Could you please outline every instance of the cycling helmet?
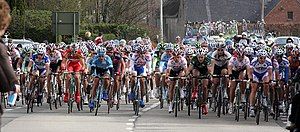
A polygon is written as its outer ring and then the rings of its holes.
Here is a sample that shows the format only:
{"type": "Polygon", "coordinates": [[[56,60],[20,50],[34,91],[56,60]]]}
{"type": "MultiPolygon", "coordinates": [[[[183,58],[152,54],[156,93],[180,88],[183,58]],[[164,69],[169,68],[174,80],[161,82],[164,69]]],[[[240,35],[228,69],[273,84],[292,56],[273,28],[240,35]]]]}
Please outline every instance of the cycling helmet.
{"type": "Polygon", "coordinates": [[[126,40],[125,39],[121,39],[119,43],[121,44],[119,45],[126,45],[126,40]]]}
{"type": "Polygon", "coordinates": [[[173,44],[171,43],[167,43],[165,46],[165,50],[173,50],[173,44]]]}
{"type": "Polygon", "coordinates": [[[225,43],[228,47],[228,45],[233,45],[233,41],[229,39],[228,38],[225,42],[225,43]]]}
{"type": "Polygon", "coordinates": [[[255,53],[254,52],[253,48],[249,47],[246,47],[244,50],[245,55],[251,56],[255,53]]]}
{"type": "Polygon", "coordinates": [[[208,48],[204,47],[202,47],[202,51],[206,54],[208,53],[208,48]]]}
{"type": "Polygon", "coordinates": [[[293,48],[294,46],[294,44],[292,43],[287,43],[286,46],[286,48],[293,48]]]}
{"type": "Polygon", "coordinates": [[[242,43],[237,43],[236,45],[236,49],[237,49],[241,50],[245,48],[244,44],[242,43]]]}
{"type": "Polygon", "coordinates": [[[89,55],[88,48],[86,46],[82,46],[84,47],[81,47],[81,50],[84,56],[87,57],[89,55]]]}
{"type": "Polygon", "coordinates": [[[101,56],[105,55],[106,51],[106,48],[102,47],[99,47],[97,51],[97,53],[100,57],[101,56]]]}
{"type": "Polygon", "coordinates": [[[146,45],[142,45],[144,46],[140,46],[139,51],[139,52],[144,53],[146,53],[148,49],[148,46],[146,45]]]}
{"type": "Polygon", "coordinates": [[[183,42],[184,45],[188,45],[192,43],[191,42],[189,39],[185,39],[183,42]]]}
{"type": "Polygon", "coordinates": [[[127,45],[124,47],[124,51],[130,53],[132,50],[131,46],[127,45]]]}
{"type": "Polygon", "coordinates": [[[37,53],[40,54],[44,55],[45,54],[45,50],[44,47],[40,47],[37,49],[37,53]]]}
{"type": "Polygon", "coordinates": [[[132,44],[132,49],[134,52],[139,50],[139,49],[141,45],[137,43],[136,42],[133,46],[132,44]]]}
{"type": "Polygon", "coordinates": [[[266,50],[262,49],[261,49],[259,51],[258,49],[258,54],[259,58],[261,56],[267,56],[268,54],[266,50]]]}
{"type": "Polygon", "coordinates": [[[273,53],[272,48],[267,46],[266,46],[265,50],[267,51],[269,57],[271,57],[273,53]]]}
{"type": "Polygon", "coordinates": [[[194,50],[190,48],[189,47],[186,51],[186,55],[193,55],[194,54],[194,50]]]}
{"type": "Polygon", "coordinates": [[[226,46],[226,44],[220,41],[221,42],[217,42],[216,44],[216,48],[225,48],[226,46]]]}
{"type": "Polygon", "coordinates": [[[158,43],[157,46],[157,50],[164,50],[165,46],[164,44],[160,43],[158,43]]]}
{"type": "Polygon", "coordinates": [[[29,53],[31,51],[31,47],[30,46],[26,46],[23,50],[24,53],[29,53]]]}
{"type": "Polygon", "coordinates": [[[275,51],[275,55],[279,56],[285,54],[284,52],[285,51],[280,48],[277,48],[275,51]]]}
{"type": "Polygon", "coordinates": [[[208,53],[204,50],[206,49],[200,48],[196,50],[196,54],[199,55],[206,55],[208,53]]]}
{"type": "Polygon", "coordinates": [[[242,49],[236,49],[235,52],[236,52],[238,56],[243,56],[244,54],[244,50],[242,49]]]}
{"type": "Polygon", "coordinates": [[[181,50],[178,48],[174,48],[173,53],[174,56],[177,56],[181,54],[181,50]]]}
{"type": "Polygon", "coordinates": [[[113,50],[115,48],[114,43],[115,42],[111,41],[106,45],[106,49],[109,51],[113,50]]]}
{"type": "Polygon", "coordinates": [[[210,48],[215,49],[217,48],[216,45],[217,47],[216,43],[213,42],[209,44],[210,48]]]}

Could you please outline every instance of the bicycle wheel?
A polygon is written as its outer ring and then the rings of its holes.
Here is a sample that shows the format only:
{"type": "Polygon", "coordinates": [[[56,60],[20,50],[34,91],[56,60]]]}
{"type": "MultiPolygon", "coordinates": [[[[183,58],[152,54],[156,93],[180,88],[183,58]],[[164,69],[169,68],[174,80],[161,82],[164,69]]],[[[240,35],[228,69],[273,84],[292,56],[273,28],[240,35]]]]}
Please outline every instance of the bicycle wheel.
{"type": "Polygon", "coordinates": [[[200,86],[201,82],[198,87],[198,97],[197,101],[198,109],[198,118],[201,119],[202,117],[202,105],[201,107],[203,100],[202,101],[203,97],[202,92],[202,87],[200,86]]]}
{"type": "Polygon", "coordinates": [[[159,97],[160,105],[160,109],[162,109],[164,104],[163,94],[164,88],[163,86],[159,88],[159,97]]]}
{"type": "Polygon", "coordinates": [[[122,89],[119,89],[116,94],[117,94],[117,99],[116,110],[119,110],[120,106],[120,101],[121,91],[120,90],[122,89]]]}
{"type": "Polygon", "coordinates": [[[274,119],[277,120],[278,120],[279,115],[280,115],[279,105],[278,96],[279,98],[277,88],[275,91],[274,101],[273,105],[274,113],[274,119]]]}
{"type": "Polygon", "coordinates": [[[135,115],[138,116],[139,114],[139,102],[140,101],[136,100],[133,102],[135,113],[135,115]]]}
{"type": "MultiPolygon", "coordinates": [[[[28,114],[30,109],[33,110],[31,109],[32,107],[33,101],[32,94],[28,94],[29,99],[28,97],[27,108],[27,112],[28,114]]],[[[32,112],[33,111],[31,111],[31,112],[32,112]]]]}
{"type": "Polygon", "coordinates": [[[188,110],[188,116],[190,116],[191,102],[191,87],[188,86],[187,89],[187,94],[186,103],[188,110]]]}
{"type": "Polygon", "coordinates": [[[178,112],[178,108],[179,102],[178,104],[179,99],[178,101],[179,96],[178,98],[179,94],[178,96],[179,92],[179,89],[177,85],[176,84],[175,91],[175,103],[174,101],[175,105],[174,103],[175,107],[175,117],[177,117],[178,112]]]}
{"type": "Polygon", "coordinates": [[[241,99],[240,95],[241,97],[240,89],[237,89],[236,94],[235,110],[235,117],[237,118],[235,118],[238,123],[239,121],[239,115],[240,101],[240,97],[241,99]]]}
{"type": "Polygon", "coordinates": [[[100,103],[101,101],[102,88],[99,89],[98,87],[97,96],[97,100],[94,102],[96,102],[95,106],[96,104],[95,116],[97,116],[98,110],[101,105],[100,103]]]}
{"type": "Polygon", "coordinates": [[[149,93],[150,95],[149,91],[149,87],[148,82],[149,81],[145,80],[145,84],[146,92],[146,103],[150,102],[149,101],[149,93]]]}
{"type": "Polygon", "coordinates": [[[268,120],[269,114],[268,110],[269,112],[268,107],[265,106],[263,107],[264,111],[264,121],[267,122],[268,122],[269,118],[268,120]]]}
{"type": "Polygon", "coordinates": [[[259,119],[260,121],[259,117],[260,119],[261,105],[261,95],[259,94],[260,95],[256,95],[258,96],[256,102],[256,124],[259,125],[259,119]]]}
{"type": "Polygon", "coordinates": [[[221,91],[219,88],[217,95],[217,116],[220,117],[221,113],[222,102],[222,98],[221,91]]]}

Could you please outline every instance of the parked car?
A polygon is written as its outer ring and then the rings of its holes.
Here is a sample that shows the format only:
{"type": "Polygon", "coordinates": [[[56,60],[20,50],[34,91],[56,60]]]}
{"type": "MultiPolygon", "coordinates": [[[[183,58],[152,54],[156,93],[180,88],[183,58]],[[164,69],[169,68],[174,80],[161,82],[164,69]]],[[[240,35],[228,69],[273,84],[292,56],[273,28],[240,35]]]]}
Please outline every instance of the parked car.
{"type": "Polygon", "coordinates": [[[279,36],[281,37],[276,37],[274,41],[274,45],[277,46],[282,47],[280,46],[285,46],[286,42],[286,41],[288,38],[292,38],[293,39],[293,43],[298,46],[300,46],[300,38],[295,36],[279,36]]]}
{"type": "MultiPolygon", "coordinates": [[[[16,46],[19,44],[21,44],[23,48],[24,47],[31,46],[35,43],[33,41],[24,39],[12,39],[12,41],[15,47],[16,46]]],[[[3,38],[3,42],[6,43],[7,43],[8,39],[7,38],[3,38]]]]}

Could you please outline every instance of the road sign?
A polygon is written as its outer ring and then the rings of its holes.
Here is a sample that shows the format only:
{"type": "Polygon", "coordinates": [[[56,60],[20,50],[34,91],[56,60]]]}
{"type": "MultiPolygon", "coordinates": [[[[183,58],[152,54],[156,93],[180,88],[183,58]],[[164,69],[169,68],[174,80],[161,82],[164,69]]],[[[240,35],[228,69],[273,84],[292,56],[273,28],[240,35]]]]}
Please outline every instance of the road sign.
{"type": "Polygon", "coordinates": [[[75,43],[75,36],[79,34],[79,28],[80,22],[79,13],[77,12],[52,12],[52,30],[53,32],[56,37],[56,43],[57,41],[57,36],[60,35],[73,35],[74,41],[75,43]]]}

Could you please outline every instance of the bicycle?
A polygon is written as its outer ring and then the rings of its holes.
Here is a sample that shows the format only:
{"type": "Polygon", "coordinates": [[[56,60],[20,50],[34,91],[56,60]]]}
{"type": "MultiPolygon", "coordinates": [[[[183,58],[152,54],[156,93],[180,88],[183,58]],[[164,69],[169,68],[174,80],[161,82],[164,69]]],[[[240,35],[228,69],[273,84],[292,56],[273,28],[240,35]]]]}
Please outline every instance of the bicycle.
{"type": "MultiPolygon", "coordinates": [[[[160,105],[160,109],[162,109],[164,105],[164,100],[167,99],[167,91],[164,80],[162,79],[161,79],[160,83],[161,81],[161,87],[159,89],[159,97],[160,105]]],[[[165,76],[165,74],[162,74],[161,77],[162,78],[166,77],[165,76]]]]}
{"type": "Polygon", "coordinates": [[[175,100],[173,104],[173,108],[175,106],[174,110],[175,108],[175,117],[179,116],[178,115],[178,112],[180,108],[179,107],[180,103],[179,99],[180,101],[180,94],[179,81],[177,80],[182,79],[186,79],[186,77],[169,77],[170,80],[175,80],[175,92],[173,101],[175,98],[175,100]]]}
{"type": "MultiPolygon", "coordinates": [[[[241,96],[242,92],[241,91],[240,86],[239,84],[244,82],[248,82],[248,80],[242,80],[234,79],[231,81],[236,82],[235,96],[234,101],[234,107],[235,119],[238,123],[239,121],[239,114],[241,106],[240,107],[241,101],[241,96]]],[[[247,112],[247,108],[246,109],[245,107],[244,112],[247,112]]],[[[246,115],[245,113],[244,115],[246,115]]]]}
{"type": "MultiPolygon", "coordinates": [[[[34,101],[35,99],[39,100],[39,96],[41,96],[42,91],[41,89],[43,88],[40,88],[41,84],[40,83],[40,79],[44,79],[45,77],[46,76],[32,75],[36,78],[33,80],[35,80],[33,84],[33,87],[30,91],[28,88],[27,93],[28,100],[27,103],[27,113],[29,113],[29,109],[32,113],[33,111],[33,107],[34,101]]],[[[39,106],[38,103],[39,103],[37,100],[37,106],[39,106]]]]}
{"type": "Polygon", "coordinates": [[[256,94],[255,112],[256,112],[255,116],[256,120],[256,124],[259,125],[260,115],[262,109],[264,113],[264,121],[268,122],[268,106],[263,106],[262,102],[263,98],[263,84],[268,84],[264,82],[254,82],[258,84],[257,86],[258,88],[256,94]]]}
{"type": "MultiPolygon", "coordinates": [[[[95,106],[96,104],[95,116],[97,116],[99,107],[101,106],[102,98],[102,94],[104,90],[104,79],[111,79],[108,77],[99,77],[99,83],[96,94],[96,97],[95,104],[96,102],[95,106]]],[[[109,110],[110,108],[109,103],[107,103],[108,105],[108,112],[109,114],[109,110]]],[[[94,111],[92,110],[94,109],[90,109],[90,112],[94,111]]],[[[110,100],[106,101],[109,102],[109,101],[110,100]]],[[[109,89],[108,87],[107,89],[109,89]]]]}
{"type": "Polygon", "coordinates": [[[58,86],[56,78],[57,75],[59,75],[59,73],[52,73],[50,74],[51,78],[51,92],[49,91],[47,92],[50,92],[50,98],[48,103],[49,103],[50,110],[52,110],[52,102],[54,105],[55,109],[58,109],[58,103],[61,107],[62,106],[61,103],[61,97],[62,99],[61,95],[58,95],[58,86]]]}
{"type": "MultiPolygon", "coordinates": [[[[73,112],[73,104],[75,100],[75,88],[76,90],[75,78],[74,76],[80,72],[64,72],[63,80],[65,80],[66,73],[67,74],[71,74],[70,85],[68,89],[69,89],[68,103],[66,104],[68,104],[68,108],[67,112],[68,114],[73,112]]],[[[79,112],[80,110],[80,103],[77,103],[77,106],[79,112]]]]}
{"type": "Polygon", "coordinates": [[[217,116],[220,117],[221,113],[221,108],[222,110],[223,115],[225,115],[227,109],[228,99],[225,99],[224,96],[226,91],[227,93],[226,88],[227,87],[223,84],[227,84],[223,82],[226,82],[225,78],[229,77],[227,76],[229,75],[214,75],[211,77],[216,78],[220,78],[219,85],[217,88],[217,90],[215,100],[216,102],[215,109],[217,112],[217,116]]]}
{"type": "Polygon", "coordinates": [[[142,97],[143,93],[141,91],[141,85],[140,80],[141,78],[145,78],[146,80],[147,76],[131,76],[133,77],[137,78],[136,79],[135,85],[131,92],[133,92],[132,94],[134,95],[132,100],[133,104],[133,109],[135,113],[134,113],[137,117],[139,114],[140,100],[142,100],[142,97]]]}
{"type": "Polygon", "coordinates": [[[204,100],[204,94],[202,86],[202,80],[204,79],[208,79],[208,77],[206,76],[200,76],[198,77],[192,77],[195,78],[199,81],[197,82],[199,82],[197,87],[198,91],[198,93],[197,91],[198,97],[196,101],[195,100],[198,110],[198,118],[201,119],[202,117],[203,110],[202,109],[202,105],[205,101],[206,103],[206,100],[204,100]]]}

